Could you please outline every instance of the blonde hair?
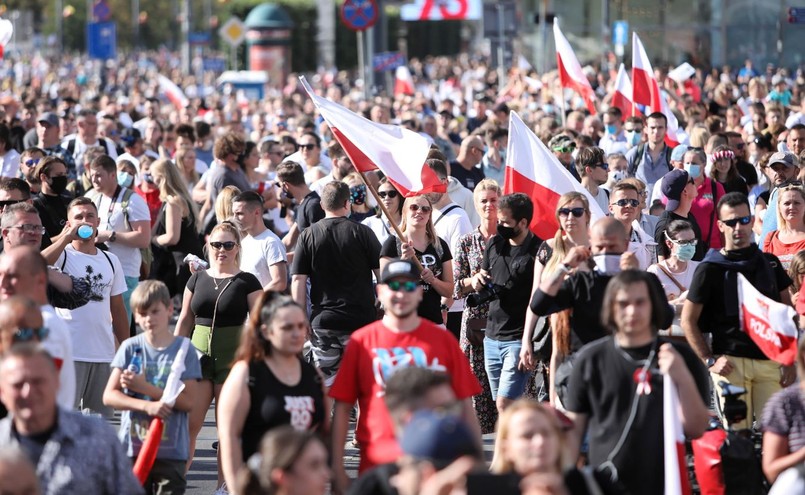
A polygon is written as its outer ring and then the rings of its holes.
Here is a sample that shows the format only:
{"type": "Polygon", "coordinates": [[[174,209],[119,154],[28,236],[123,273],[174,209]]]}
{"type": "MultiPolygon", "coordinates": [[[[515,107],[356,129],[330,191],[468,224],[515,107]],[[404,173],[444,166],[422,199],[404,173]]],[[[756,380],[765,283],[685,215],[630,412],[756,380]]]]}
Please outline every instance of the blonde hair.
{"type": "MultiPolygon", "coordinates": [[[[208,239],[211,239],[216,232],[221,231],[231,234],[234,238],[238,248],[235,259],[239,267],[241,256],[240,247],[242,238],[240,230],[232,221],[226,220],[217,224],[210,233],[208,239]]],[[[209,240],[206,245],[209,246],[209,240]]],[[[226,187],[232,187],[231,185],[226,187]]]]}
{"type": "Polygon", "coordinates": [[[199,227],[199,215],[197,207],[184,184],[184,180],[178,167],[171,161],[167,159],[159,159],[151,165],[151,171],[152,175],[156,172],[164,177],[165,179],[159,187],[160,191],[160,198],[164,203],[171,197],[177,197],[183,200],[182,211],[182,218],[189,215],[195,227],[199,227]]]}
{"type": "Polygon", "coordinates": [[[783,217],[783,213],[780,205],[784,193],[791,191],[799,193],[801,198],[805,203],[805,190],[800,186],[788,185],[781,188],[778,194],[777,199],[777,209],[776,213],[778,225],[778,229],[781,231],[790,229],[787,220],[783,217]]]}
{"type": "Polygon", "coordinates": [[[174,159],[183,179],[188,185],[197,183],[199,179],[198,173],[195,169],[195,164],[189,173],[185,171],[184,164],[184,158],[189,152],[193,152],[195,155],[195,150],[191,148],[179,148],[174,155],[174,159]]]}
{"type": "Polygon", "coordinates": [[[424,199],[431,208],[431,212],[429,213],[428,220],[426,227],[426,233],[430,243],[439,251],[441,249],[439,237],[436,234],[432,218],[434,208],[427,196],[422,195],[418,196],[413,196],[406,198],[403,204],[402,218],[401,221],[400,228],[403,233],[407,233],[407,217],[406,213],[408,210],[408,206],[417,199],[420,198],[424,199]]]}
{"type": "Polygon", "coordinates": [[[156,303],[163,303],[166,308],[170,306],[171,300],[169,290],[164,282],[157,280],[144,280],[139,283],[132,293],[130,299],[130,306],[133,312],[137,313],[142,310],[146,310],[156,303]]]}
{"type": "MultiPolygon", "coordinates": [[[[555,413],[546,406],[536,401],[529,399],[518,399],[505,409],[498,419],[496,430],[496,438],[493,457],[490,467],[490,472],[497,474],[514,473],[514,466],[504,451],[504,444],[509,437],[512,420],[515,414],[521,411],[531,411],[544,417],[552,428],[553,433],[557,436],[559,452],[557,458],[556,472],[562,473],[563,464],[568,464],[568,454],[565,450],[565,437],[555,413]]],[[[524,476],[531,473],[516,473],[524,476]]]]}
{"type": "Polygon", "coordinates": [[[233,201],[234,197],[241,193],[240,189],[235,186],[230,185],[224,187],[219,193],[215,202],[214,209],[217,222],[219,224],[233,217],[233,201]]]}
{"type": "Polygon", "coordinates": [[[695,125],[691,130],[689,140],[691,147],[704,148],[709,139],[711,135],[708,129],[703,125],[695,125]]]}
{"type": "Polygon", "coordinates": [[[474,201],[480,194],[485,191],[495,191],[499,196],[503,195],[499,184],[494,179],[485,178],[479,182],[476,186],[473,191],[473,197],[474,201]]]}
{"type": "Polygon", "coordinates": [[[583,206],[589,227],[591,216],[588,200],[584,194],[575,191],[564,194],[559,198],[555,212],[555,217],[560,226],[554,237],[554,243],[552,255],[546,264],[543,270],[543,277],[552,273],[566,256],[568,249],[564,241],[564,231],[559,216],[559,210],[570,203],[577,200],[581,202],[583,206]]]}

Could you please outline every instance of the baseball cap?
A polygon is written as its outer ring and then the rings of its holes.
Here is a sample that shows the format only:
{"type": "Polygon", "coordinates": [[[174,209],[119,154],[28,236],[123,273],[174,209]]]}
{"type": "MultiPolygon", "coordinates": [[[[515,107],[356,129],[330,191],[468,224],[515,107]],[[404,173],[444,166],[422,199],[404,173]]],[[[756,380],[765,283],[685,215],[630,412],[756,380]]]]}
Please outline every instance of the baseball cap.
{"type": "Polygon", "coordinates": [[[689,179],[689,174],[685,170],[673,169],[664,175],[661,181],[661,192],[667,199],[667,211],[673,211],[678,208],[682,192],[688,183],[689,179]]]}
{"type": "Polygon", "coordinates": [[[417,459],[430,461],[439,469],[443,468],[462,456],[469,455],[477,458],[481,457],[476,441],[466,424],[458,417],[427,410],[420,410],[413,415],[409,423],[405,426],[400,439],[400,447],[404,453],[417,459]]]}
{"type": "Polygon", "coordinates": [[[137,129],[132,127],[123,129],[120,136],[120,140],[128,146],[135,144],[138,140],[142,139],[140,131],[137,129]]]}
{"type": "Polygon", "coordinates": [[[772,77],[772,85],[775,86],[778,84],[786,82],[782,75],[777,74],[772,77]]]}
{"type": "Polygon", "coordinates": [[[690,146],[683,144],[678,144],[673,150],[671,156],[671,161],[681,161],[684,159],[684,155],[688,150],[690,146]]]}
{"type": "Polygon", "coordinates": [[[384,268],[381,274],[380,283],[384,284],[393,279],[403,278],[411,280],[419,280],[420,276],[420,272],[417,266],[412,261],[397,258],[390,261],[384,268]]]}
{"type": "Polygon", "coordinates": [[[768,163],[768,167],[770,167],[774,164],[780,163],[785,165],[788,167],[793,167],[797,166],[797,161],[795,155],[792,153],[784,151],[778,151],[771,155],[768,163]]]}
{"type": "Polygon", "coordinates": [[[38,117],[37,122],[43,122],[53,127],[59,127],[59,118],[55,113],[51,112],[45,112],[38,117]]]}
{"type": "Polygon", "coordinates": [[[564,134],[558,134],[550,139],[548,145],[551,150],[558,148],[575,147],[575,142],[568,136],[564,134]]]}

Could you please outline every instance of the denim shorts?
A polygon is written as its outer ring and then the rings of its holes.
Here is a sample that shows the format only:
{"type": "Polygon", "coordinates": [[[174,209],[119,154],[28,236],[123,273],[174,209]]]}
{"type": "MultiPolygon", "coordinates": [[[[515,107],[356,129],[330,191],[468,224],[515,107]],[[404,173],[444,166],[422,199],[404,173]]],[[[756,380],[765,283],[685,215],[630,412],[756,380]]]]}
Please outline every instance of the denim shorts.
{"type": "Polygon", "coordinates": [[[518,369],[519,355],[522,345],[521,340],[505,341],[500,341],[484,337],[484,358],[486,372],[489,380],[492,397],[495,401],[498,395],[508,399],[516,399],[523,395],[529,374],[518,369]]]}

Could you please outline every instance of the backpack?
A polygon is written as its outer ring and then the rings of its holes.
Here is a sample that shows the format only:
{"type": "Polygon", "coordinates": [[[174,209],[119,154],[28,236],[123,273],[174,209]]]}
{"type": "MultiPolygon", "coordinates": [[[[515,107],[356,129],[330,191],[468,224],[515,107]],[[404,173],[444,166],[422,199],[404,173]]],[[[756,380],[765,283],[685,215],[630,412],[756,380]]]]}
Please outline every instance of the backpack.
{"type": "MultiPolygon", "coordinates": [[[[636,154],[634,159],[628,166],[627,175],[630,177],[634,177],[637,169],[642,160],[644,156],[646,147],[645,143],[642,143],[637,146],[636,154]]],[[[673,149],[666,144],[663,152],[670,171],[671,169],[671,157],[673,149]]]]}
{"type": "MultiPolygon", "coordinates": [[[[69,140],[67,144],[66,151],[70,157],[75,158],[74,154],[76,145],[76,138],[69,140]]],[[[103,145],[107,152],[107,155],[111,155],[109,141],[103,137],[98,140],[103,143],[103,145]]],[[[113,145],[111,149],[117,151],[113,145]]]]}

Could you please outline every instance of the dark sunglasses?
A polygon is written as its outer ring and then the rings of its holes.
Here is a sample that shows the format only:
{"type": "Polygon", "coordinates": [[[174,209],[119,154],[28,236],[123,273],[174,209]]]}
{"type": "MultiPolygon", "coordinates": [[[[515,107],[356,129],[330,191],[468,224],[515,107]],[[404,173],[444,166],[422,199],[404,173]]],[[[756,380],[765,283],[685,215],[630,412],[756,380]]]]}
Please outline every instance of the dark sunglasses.
{"type": "Polygon", "coordinates": [[[751,216],[746,216],[724,220],[719,220],[724,224],[732,228],[733,228],[739,223],[742,225],[748,225],[751,220],[751,216]]]}
{"type": "Polygon", "coordinates": [[[393,199],[397,197],[398,197],[399,193],[398,192],[394,190],[389,190],[391,191],[378,191],[378,196],[383,199],[388,198],[393,199]]]}
{"type": "Polygon", "coordinates": [[[3,201],[0,201],[0,209],[4,209],[5,207],[20,203],[26,201],[24,200],[7,200],[3,201]]]}
{"type": "Polygon", "coordinates": [[[608,163],[604,162],[599,163],[594,165],[591,165],[591,168],[601,168],[606,171],[608,171],[608,163]]]}
{"type": "Polygon", "coordinates": [[[611,204],[621,207],[626,207],[627,205],[633,207],[638,207],[639,203],[639,200],[633,199],[621,199],[611,204]]]}
{"type": "Polygon", "coordinates": [[[412,281],[390,281],[386,284],[392,291],[397,291],[401,290],[408,293],[413,292],[418,288],[418,282],[412,281]]]}
{"type": "Polygon", "coordinates": [[[213,249],[218,250],[224,249],[225,251],[229,251],[233,250],[237,243],[233,241],[226,241],[224,242],[209,242],[210,245],[213,249]]]}
{"type": "Polygon", "coordinates": [[[37,159],[29,159],[25,161],[25,165],[29,167],[32,167],[38,164],[41,159],[39,158],[35,158],[37,159]]]}
{"type": "Polygon", "coordinates": [[[38,328],[19,328],[14,335],[13,340],[15,342],[27,342],[35,339],[40,341],[44,340],[48,337],[49,333],[49,329],[46,327],[40,327],[38,328]]]}
{"type": "Polygon", "coordinates": [[[429,213],[432,211],[432,207],[427,205],[419,205],[414,203],[409,205],[409,207],[410,211],[415,212],[416,212],[420,210],[424,213],[429,213]]]}
{"type": "Polygon", "coordinates": [[[566,217],[570,214],[577,218],[579,218],[583,216],[585,212],[584,208],[580,207],[573,208],[561,208],[557,211],[560,217],[566,217]]]}
{"type": "Polygon", "coordinates": [[[297,146],[300,150],[303,149],[308,151],[312,151],[316,146],[315,144],[301,144],[297,146]]]}

